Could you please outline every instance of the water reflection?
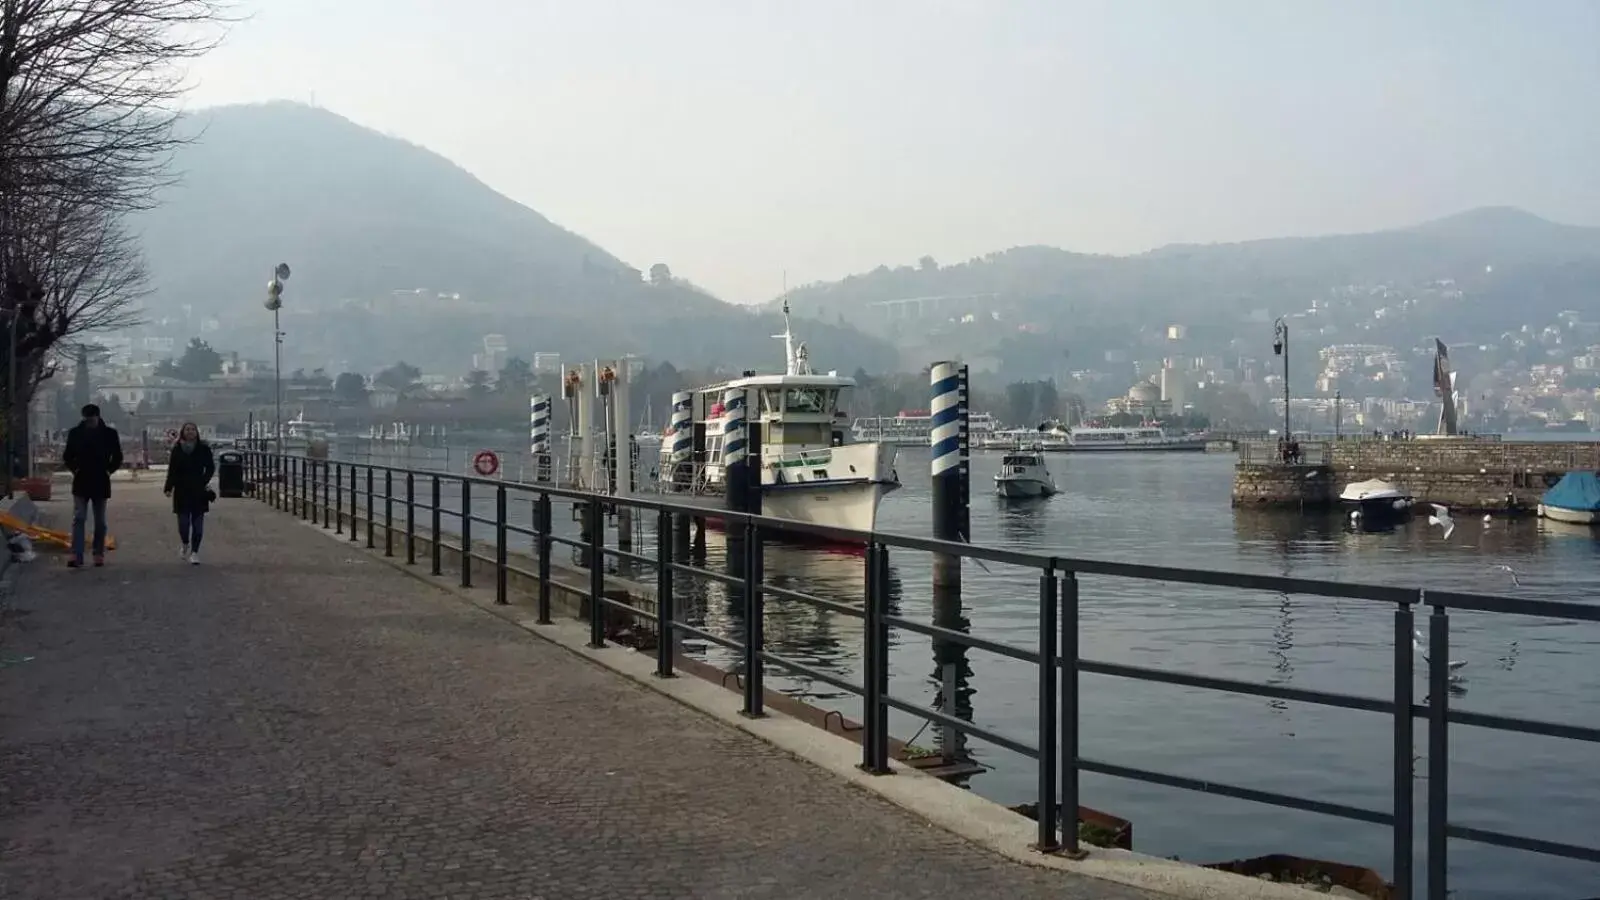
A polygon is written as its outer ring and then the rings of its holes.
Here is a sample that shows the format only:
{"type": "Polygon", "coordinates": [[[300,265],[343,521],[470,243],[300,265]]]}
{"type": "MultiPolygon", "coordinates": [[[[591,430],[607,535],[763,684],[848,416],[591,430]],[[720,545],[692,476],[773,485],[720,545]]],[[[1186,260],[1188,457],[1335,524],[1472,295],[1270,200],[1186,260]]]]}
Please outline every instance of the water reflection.
{"type": "MultiPolygon", "coordinates": [[[[764,637],[767,650],[853,682],[860,680],[858,664],[864,641],[863,619],[792,599],[768,595],[764,599],[764,637]]],[[[770,540],[763,548],[763,583],[861,609],[864,594],[865,560],[861,553],[836,552],[770,540]]],[[[738,641],[744,637],[743,599],[740,588],[707,578],[685,575],[678,579],[675,595],[687,623],[721,637],[738,641]]],[[[743,542],[715,529],[705,530],[703,557],[698,555],[695,565],[741,578],[743,542]]],[[[770,666],[767,673],[771,686],[803,699],[830,700],[851,696],[835,687],[770,666]]],[[[692,639],[685,642],[685,651],[720,666],[737,662],[737,653],[692,639]]],[[[888,578],[888,606],[891,614],[899,615],[903,586],[898,568],[891,563],[888,578]]]]}
{"type": "Polygon", "coordinates": [[[1052,498],[1033,498],[1006,500],[996,499],[996,517],[1000,535],[1004,544],[1027,549],[1045,547],[1047,530],[1050,524],[1048,513],[1052,498]]]}

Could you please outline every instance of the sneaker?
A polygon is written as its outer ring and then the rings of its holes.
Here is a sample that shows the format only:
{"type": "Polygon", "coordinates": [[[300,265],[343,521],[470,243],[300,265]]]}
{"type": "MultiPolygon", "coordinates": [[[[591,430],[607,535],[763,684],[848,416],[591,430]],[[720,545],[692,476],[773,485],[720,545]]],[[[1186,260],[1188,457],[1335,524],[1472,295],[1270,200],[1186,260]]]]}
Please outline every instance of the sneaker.
{"type": "Polygon", "coordinates": [[[70,557],[67,562],[67,566],[70,568],[79,568],[83,567],[83,559],[76,557],[70,557]]]}
{"type": "Polygon", "coordinates": [[[200,564],[200,558],[198,552],[194,551],[189,554],[188,559],[189,563],[196,566],[200,564]]]}
{"type": "Polygon", "coordinates": [[[93,558],[93,565],[96,567],[105,567],[105,558],[103,554],[96,554],[93,558]]]}
{"type": "Polygon", "coordinates": [[[180,547],[178,556],[180,561],[188,560],[190,553],[190,547],[186,544],[182,544],[180,547]]]}

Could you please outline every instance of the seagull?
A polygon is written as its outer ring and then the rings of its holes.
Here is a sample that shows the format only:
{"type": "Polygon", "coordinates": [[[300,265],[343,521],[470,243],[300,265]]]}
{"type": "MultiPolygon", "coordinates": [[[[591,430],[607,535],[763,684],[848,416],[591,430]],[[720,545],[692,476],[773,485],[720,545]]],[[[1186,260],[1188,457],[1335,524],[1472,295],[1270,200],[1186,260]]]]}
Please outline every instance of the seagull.
{"type": "MultiPolygon", "coordinates": [[[[1422,643],[1420,632],[1414,631],[1413,642],[1414,648],[1423,659],[1425,663],[1432,663],[1422,643]]],[[[1466,660],[1450,660],[1447,664],[1448,669],[1453,672],[1467,666],[1466,660]]]]}
{"type": "Polygon", "coordinates": [[[1448,540],[1453,532],[1455,525],[1447,506],[1436,504],[1432,504],[1435,513],[1429,516],[1428,521],[1430,525],[1442,526],[1444,539],[1448,540]]]}
{"type": "Polygon", "coordinates": [[[1501,564],[1491,565],[1492,569],[1505,572],[1510,576],[1513,586],[1521,587],[1517,572],[1513,568],[1508,565],[1501,564]]]}

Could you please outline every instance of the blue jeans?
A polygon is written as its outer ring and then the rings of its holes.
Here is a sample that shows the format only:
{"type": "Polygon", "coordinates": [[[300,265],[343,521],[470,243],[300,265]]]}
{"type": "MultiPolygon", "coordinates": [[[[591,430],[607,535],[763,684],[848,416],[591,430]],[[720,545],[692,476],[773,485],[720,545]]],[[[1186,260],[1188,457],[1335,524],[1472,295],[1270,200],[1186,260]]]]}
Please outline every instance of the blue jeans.
{"type": "Polygon", "coordinates": [[[181,542],[193,552],[199,551],[204,535],[204,527],[205,513],[181,512],[177,514],[178,529],[181,542]]]}
{"type": "Polygon", "coordinates": [[[95,556],[104,556],[107,530],[106,517],[106,498],[91,499],[74,495],[74,509],[71,538],[71,554],[74,559],[82,561],[84,553],[86,519],[91,507],[94,515],[94,525],[92,550],[95,556]]]}

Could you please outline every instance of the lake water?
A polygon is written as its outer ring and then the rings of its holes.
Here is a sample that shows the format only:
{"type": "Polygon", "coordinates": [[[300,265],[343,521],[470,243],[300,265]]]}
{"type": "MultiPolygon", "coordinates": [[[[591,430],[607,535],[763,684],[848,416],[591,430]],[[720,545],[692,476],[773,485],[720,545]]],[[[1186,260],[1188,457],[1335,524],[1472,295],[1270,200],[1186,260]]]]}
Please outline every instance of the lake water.
{"type": "MultiPolygon", "coordinates": [[[[1342,517],[1233,510],[1229,502],[1233,457],[1227,454],[1052,455],[1059,496],[1027,503],[1001,501],[987,493],[999,456],[973,455],[972,541],[1125,561],[1600,603],[1600,543],[1589,531],[1534,521],[1461,521],[1450,539],[1419,521],[1391,533],[1353,532],[1342,517]],[[1493,565],[1515,567],[1521,587],[1493,565]]],[[[1082,676],[1081,754],[1087,758],[1376,809],[1391,808],[1391,723],[1387,716],[1087,675],[1082,676]]],[[[1391,690],[1393,608],[1382,604],[1086,576],[1080,579],[1082,654],[1088,659],[1386,698],[1391,690]]],[[[1392,873],[1387,828],[1087,774],[1081,802],[1133,821],[1137,851],[1203,863],[1281,852],[1369,866],[1392,873]]],[[[1451,821],[1541,838],[1593,844],[1600,800],[1594,745],[1454,727],[1451,750],[1451,821]]],[[[1457,708],[1589,725],[1600,721],[1600,625],[1454,612],[1450,657],[1469,661],[1452,702],[1457,708]]],[[[1600,867],[1453,840],[1450,864],[1454,897],[1574,900],[1600,893],[1600,867]]],[[[974,634],[1028,648],[1037,641],[1037,574],[1030,570],[969,563],[963,567],[965,615],[974,634]]],[[[768,597],[768,649],[859,682],[860,620],[768,597]]],[[[1037,718],[1036,676],[1030,666],[973,650],[962,686],[974,722],[1033,744],[1037,718]]],[[[768,581],[831,599],[860,603],[863,560],[851,554],[778,546],[766,551],[768,581]]],[[[886,531],[925,534],[931,530],[927,450],[902,450],[902,488],[885,500],[879,522],[886,531]]],[[[971,779],[970,789],[1008,805],[1033,800],[1035,771],[1031,761],[973,738],[968,748],[989,770],[971,779]]],[[[931,704],[939,689],[930,641],[897,631],[891,637],[891,693],[910,702],[931,704]]],[[[890,583],[902,615],[921,621],[932,619],[930,563],[924,554],[893,550],[890,583]]],[[[739,637],[738,603],[718,585],[684,588],[689,615],[714,632],[739,637]]],[[[857,717],[859,699],[769,667],[771,685],[857,717]]],[[[1426,735],[1417,723],[1418,815],[1425,813],[1426,735]]],[[[449,460],[411,457],[411,463],[465,472],[468,452],[456,450],[449,460]]],[[[923,723],[895,713],[894,736],[913,740],[923,723]]],[[[690,645],[691,651],[721,665],[736,661],[721,648],[690,645]]],[[[710,565],[720,565],[721,535],[708,535],[710,565]]],[[[493,515],[491,498],[477,498],[478,515],[493,515]]],[[[1419,659],[1417,699],[1427,694],[1419,659]]],[[[931,747],[931,729],[914,740],[931,747]]],[[[526,523],[525,504],[512,513],[526,523]]]]}

